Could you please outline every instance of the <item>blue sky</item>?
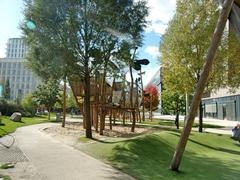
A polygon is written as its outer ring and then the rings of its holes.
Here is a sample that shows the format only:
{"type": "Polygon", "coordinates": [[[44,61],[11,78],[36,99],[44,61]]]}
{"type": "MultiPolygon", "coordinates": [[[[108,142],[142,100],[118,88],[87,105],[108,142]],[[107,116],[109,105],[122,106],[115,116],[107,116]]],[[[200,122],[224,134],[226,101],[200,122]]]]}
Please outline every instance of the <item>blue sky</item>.
{"type": "MultiPolygon", "coordinates": [[[[148,82],[158,69],[160,65],[159,60],[160,59],[159,46],[162,34],[164,34],[167,24],[172,17],[174,13],[176,0],[147,0],[147,4],[150,9],[150,13],[148,19],[147,19],[150,23],[145,32],[144,43],[143,47],[139,48],[138,51],[139,58],[146,58],[150,60],[150,64],[142,69],[147,73],[143,76],[144,84],[148,82]]],[[[22,11],[23,13],[23,0],[0,0],[0,20],[1,24],[0,33],[0,58],[5,57],[5,53],[6,45],[8,38],[21,37],[21,32],[18,27],[20,22],[23,18],[22,11]]]]}

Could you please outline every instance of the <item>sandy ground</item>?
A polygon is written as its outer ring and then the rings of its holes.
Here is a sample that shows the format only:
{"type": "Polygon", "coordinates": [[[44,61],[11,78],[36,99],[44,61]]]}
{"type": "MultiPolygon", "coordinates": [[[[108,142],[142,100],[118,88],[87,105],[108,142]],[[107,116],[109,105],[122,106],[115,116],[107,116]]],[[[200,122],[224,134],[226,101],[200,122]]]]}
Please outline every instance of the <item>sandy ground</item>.
{"type": "MultiPolygon", "coordinates": [[[[82,145],[86,145],[85,143],[81,143],[78,139],[85,136],[85,130],[83,127],[81,122],[67,122],[64,129],[60,126],[56,126],[47,128],[42,131],[44,131],[58,140],[66,144],[70,145],[74,147],[78,147],[82,145]]],[[[159,128],[141,127],[137,127],[135,128],[135,132],[131,132],[131,126],[114,125],[111,131],[109,128],[110,127],[106,125],[106,127],[104,131],[103,130],[103,135],[101,135],[93,129],[92,132],[93,138],[96,139],[102,140],[106,140],[110,138],[112,139],[116,138],[116,140],[119,138],[129,138],[137,136],[144,134],[155,132],[161,130],[159,128]]],[[[93,143],[96,141],[89,141],[89,143],[93,143]]]]}

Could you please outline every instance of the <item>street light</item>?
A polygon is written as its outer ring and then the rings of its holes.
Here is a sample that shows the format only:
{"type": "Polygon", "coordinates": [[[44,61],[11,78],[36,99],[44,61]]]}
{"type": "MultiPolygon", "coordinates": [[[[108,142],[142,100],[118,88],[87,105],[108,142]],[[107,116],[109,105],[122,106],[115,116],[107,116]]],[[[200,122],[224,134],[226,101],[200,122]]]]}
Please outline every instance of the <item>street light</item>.
{"type": "Polygon", "coordinates": [[[144,99],[144,95],[143,84],[142,75],[146,73],[144,72],[142,72],[141,69],[141,65],[148,65],[150,63],[148,59],[139,59],[141,60],[136,60],[135,59],[133,68],[138,71],[139,71],[141,72],[137,74],[140,75],[141,84],[142,94],[143,110],[143,116],[142,120],[145,121],[145,114],[144,99]]]}

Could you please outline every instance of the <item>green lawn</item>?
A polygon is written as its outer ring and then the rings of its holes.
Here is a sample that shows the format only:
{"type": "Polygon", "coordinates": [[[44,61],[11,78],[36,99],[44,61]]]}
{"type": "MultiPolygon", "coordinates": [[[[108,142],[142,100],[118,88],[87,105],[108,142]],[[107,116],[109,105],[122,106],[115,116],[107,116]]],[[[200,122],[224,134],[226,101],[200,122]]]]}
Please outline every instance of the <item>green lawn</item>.
{"type": "Polygon", "coordinates": [[[10,120],[8,116],[1,116],[2,124],[0,126],[1,130],[0,128],[0,137],[5,135],[8,134],[4,131],[7,131],[9,133],[14,132],[18,127],[30,125],[35,124],[46,122],[48,122],[47,117],[48,116],[39,116],[31,118],[29,117],[24,117],[22,118],[22,122],[14,122],[10,120]]]}
{"type": "Polygon", "coordinates": [[[120,139],[116,142],[113,138],[105,141],[97,141],[94,143],[88,143],[80,149],[94,157],[102,160],[138,179],[156,179],[177,180],[181,179],[188,180],[238,180],[240,177],[240,143],[234,141],[228,136],[218,135],[207,133],[199,133],[195,132],[191,134],[184,156],[179,173],[174,172],[169,170],[170,164],[174,150],[179,138],[179,132],[165,131],[160,131],[162,132],[137,137],[126,140],[127,139],[120,139]]]}
{"type": "MultiPolygon", "coordinates": [[[[167,120],[155,118],[151,121],[148,119],[147,119],[143,122],[141,123],[145,124],[154,125],[171,126],[176,126],[174,121],[172,120],[167,120]]],[[[205,123],[203,123],[203,128],[223,128],[224,126],[217,125],[213,125],[205,123]]],[[[183,127],[184,126],[184,122],[182,121],[180,121],[180,127],[183,127]]],[[[194,127],[198,127],[198,123],[194,123],[193,126],[194,127]]]]}

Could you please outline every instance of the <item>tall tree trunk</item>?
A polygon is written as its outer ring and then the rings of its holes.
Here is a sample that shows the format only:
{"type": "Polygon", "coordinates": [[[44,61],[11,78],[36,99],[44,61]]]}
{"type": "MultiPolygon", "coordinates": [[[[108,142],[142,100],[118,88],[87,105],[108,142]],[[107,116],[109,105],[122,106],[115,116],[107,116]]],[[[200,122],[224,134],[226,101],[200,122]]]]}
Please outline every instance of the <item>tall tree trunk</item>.
{"type": "Polygon", "coordinates": [[[104,88],[105,84],[105,76],[104,74],[106,73],[104,73],[102,78],[101,87],[101,96],[100,101],[101,105],[100,112],[100,129],[99,134],[102,135],[103,135],[104,126],[105,116],[105,86],[104,88]]]}
{"type": "Polygon", "coordinates": [[[203,130],[203,114],[202,101],[200,101],[199,108],[199,132],[202,132],[203,130]]]}
{"type": "Polygon", "coordinates": [[[202,95],[204,91],[205,86],[207,82],[210,70],[211,70],[215,54],[221,40],[221,37],[223,33],[225,25],[231,9],[234,0],[225,0],[223,6],[222,10],[215,29],[210,47],[208,51],[205,63],[199,80],[197,84],[197,86],[190,109],[189,116],[188,114],[186,125],[182,133],[178,144],[171,163],[171,170],[176,171],[178,171],[185,149],[187,142],[194,121],[195,115],[196,117],[198,107],[201,100],[202,95]]]}
{"type": "Polygon", "coordinates": [[[66,77],[65,75],[64,80],[63,95],[63,114],[62,127],[65,127],[66,113],[66,77]]]}
{"type": "Polygon", "coordinates": [[[131,133],[132,132],[134,132],[135,128],[136,121],[135,123],[136,119],[135,118],[135,111],[133,101],[133,85],[134,83],[132,69],[132,68],[131,64],[129,68],[130,72],[131,79],[130,92],[130,105],[133,118],[132,123],[131,133]]]}
{"type": "MultiPolygon", "coordinates": [[[[89,74],[86,73],[85,75],[84,84],[84,107],[86,127],[86,137],[88,138],[92,138],[91,122],[91,118],[90,115],[91,117],[90,106],[90,79],[89,74]]],[[[88,70],[88,67],[87,68],[88,70]]]]}

